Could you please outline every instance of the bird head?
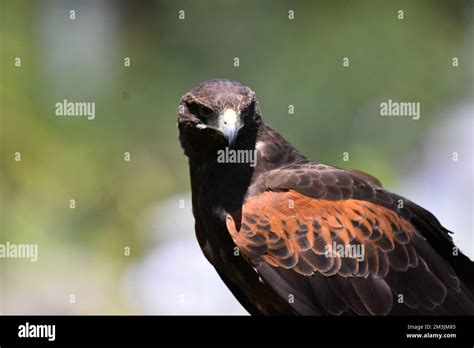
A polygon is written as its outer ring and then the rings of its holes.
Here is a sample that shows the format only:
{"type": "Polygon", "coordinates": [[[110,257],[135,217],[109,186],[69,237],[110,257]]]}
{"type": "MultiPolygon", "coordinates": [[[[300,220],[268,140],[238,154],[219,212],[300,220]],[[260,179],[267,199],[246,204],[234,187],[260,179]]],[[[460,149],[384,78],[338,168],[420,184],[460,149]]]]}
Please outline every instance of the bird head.
{"type": "Polygon", "coordinates": [[[214,149],[223,147],[238,148],[243,133],[255,131],[261,122],[260,113],[254,92],[248,87],[242,85],[238,82],[229,80],[219,79],[202,82],[193,88],[181,98],[178,113],[178,126],[180,133],[180,141],[186,153],[205,149],[199,146],[210,147],[214,149]]]}

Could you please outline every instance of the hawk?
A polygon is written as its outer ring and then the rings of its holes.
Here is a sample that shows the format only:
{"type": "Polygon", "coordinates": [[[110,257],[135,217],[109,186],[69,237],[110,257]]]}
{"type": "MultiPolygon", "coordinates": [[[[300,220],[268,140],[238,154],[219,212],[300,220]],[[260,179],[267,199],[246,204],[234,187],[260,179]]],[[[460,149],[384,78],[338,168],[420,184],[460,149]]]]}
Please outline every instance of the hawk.
{"type": "Polygon", "coordinates": [[[181,98],[178,113],[179,140],[189,163],[195,231],[201,249],[227,286],[249,313],[255,315],[389,315],[474,314],[474,263],[456,248],[449,233],[429,211],[409,200],[387,190],[371,175],[355,170],[346,170],[312,161],[297,150],[278,133],[263,121],[254,91],[238,82],[224,79],[201,82],[181,98]],[[242,154],[254,152],[256,160],[252,166],[244,161],[218,160],[224,149],[242,154]]]}

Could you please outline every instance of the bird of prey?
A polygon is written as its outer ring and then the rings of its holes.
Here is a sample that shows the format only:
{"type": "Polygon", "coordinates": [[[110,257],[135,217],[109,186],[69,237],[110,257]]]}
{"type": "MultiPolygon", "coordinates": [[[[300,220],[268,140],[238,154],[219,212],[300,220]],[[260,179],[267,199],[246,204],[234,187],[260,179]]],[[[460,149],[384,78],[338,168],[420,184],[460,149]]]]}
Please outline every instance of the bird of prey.
{"type": "Polygon", "coordinates": [[[346,170],[312,161],[299,152],[278,133],[263,121],[254,91],[238,82],[224,79],[204,81],[193,88],[181,98],[178,114],[179,141],[189,162],[195,231],[201,249],[233,294],[251,315],[387,315],[474,314],[474,263],[455,246],[449,233],[429,211],[409,200],[387,190],[371,175],[355,170],[346,170]],[[256,161],[237,161],[240,154],[256,154],[256,161]],[[224,150],[235,155],[224,159],[220,158],[224,150]]]}

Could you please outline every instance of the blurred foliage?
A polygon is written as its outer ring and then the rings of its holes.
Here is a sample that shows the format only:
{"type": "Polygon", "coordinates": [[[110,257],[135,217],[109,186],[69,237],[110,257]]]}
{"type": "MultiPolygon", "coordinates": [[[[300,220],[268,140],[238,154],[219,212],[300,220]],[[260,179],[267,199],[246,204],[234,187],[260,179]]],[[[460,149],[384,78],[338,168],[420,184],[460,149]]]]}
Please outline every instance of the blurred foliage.
{"type": "MultiPolygon", "coordinates": [[[[368,171],[390,185],[401,168],[414,160],[425,133],[446,106],[472,96],[473,68],[472,1],[250,1],[55,1],[0,0],[1,82],[0,86],[1,120],[0,192],[1,196],[1,241],[40,243],[40,267],[29,273],[19,260],[0,261],[13,265],[3,273],[3,283],[14,289],[40,284],[48,290],[49,272],[59,272],[64,284],[77,282],[77,278],[103,284],[97,291],[115,289],[125,266],[131,259],[123,257],[124,245],[132,248],[132,259],[149,246],[138,230],[143,212],[158,201],[189,189],[187,164],[177,141],[176,112],[180,96],[200,81],[219,77],[237,79],[255,90],[265,119],[295,146],[316,161],[368,171]],[[406,119],[379,117],[379,103],[388,99],[421,102],[421,119],[416,122],[406,119]],[[54,104],[63,100],[96,102],[96,120],[54,117],[54,104]],[[14,68],[14,57],[22,57],[22,68],[14,68]],[[459,57],[460,66],[453,69],[451,62],[453,56],[459,57]],[[131,57],[131,68],[123,67],[123,57],[131,57]],[[350,68],[342,67],[342,57],[350,57],[350,68]],[[69,9],[76,9],[76,20],[68,20],[69,9]],[[77,200],[77,209],[68,209],[71,197],[77,200]],[[123,162],[124,151],[131,152],[131,162],[123,162]],[[295,115],[288,115],[288,104],[295,104],[295,115]],[[342,161],[345,150],[350,153],[350,163],[342,161]],[[17,150],[22,154],[22,162],[13,161],[17,150]],[[295,20],[288,20],[289,9],[295,10],[295,20]],[[397,20],[398,9],[403,9],[405,19],[397,20]],[[185,9],[185,20],[178,20],[178,12],[185,9]],[[233,67],[233,57],[240,58],[240,67],[233,67]],[[17,276],[24,270],[27,280],[17,276]],[[73,267],[75,260],[84,267],[73,267]]],[[[80,310],[116,312],[128,310],[119,293],[97,302],[97,307],[80,310]]]]}

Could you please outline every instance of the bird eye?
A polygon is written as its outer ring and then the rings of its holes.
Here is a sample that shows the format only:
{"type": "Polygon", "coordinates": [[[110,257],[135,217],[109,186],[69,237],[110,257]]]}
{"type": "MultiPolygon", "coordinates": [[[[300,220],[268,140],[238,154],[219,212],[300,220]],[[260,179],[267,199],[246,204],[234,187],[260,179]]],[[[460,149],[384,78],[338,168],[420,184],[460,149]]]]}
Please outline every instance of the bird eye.
{"type": "Polygon", "coordinates": [[[242,109],[241,110],[241,115],[243,116],[247,116],[250,112],[254,104],[252,101],[251,103],[246,106],[242,109]]]}
{"type": "Polygon", "coordinates": [[[191,113],[198,117],[199,118],[207,118],[213,115],[215,112],[214,110],[208,107],[198,103],[194,102],[190,102],[186,104],[191,113]]]}
{"type": "Polygon", "coordinates": [[[214,114],[214,111],[211,109],[205,106],[201,105],[197,105],[197,111],[199,115],[200,116],[204,117],[208,117],[214,114]]]}

